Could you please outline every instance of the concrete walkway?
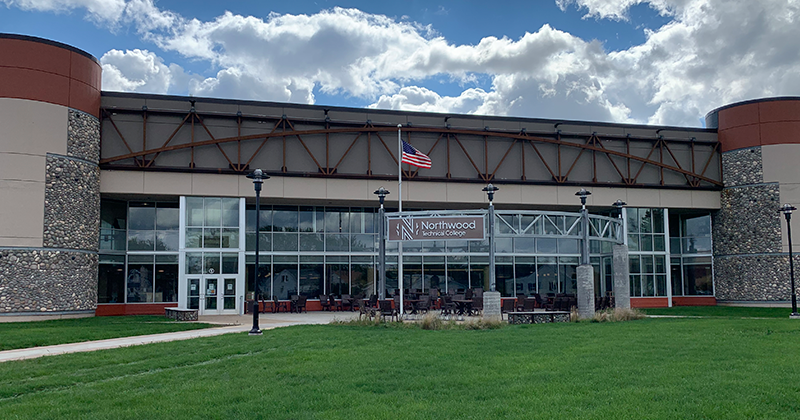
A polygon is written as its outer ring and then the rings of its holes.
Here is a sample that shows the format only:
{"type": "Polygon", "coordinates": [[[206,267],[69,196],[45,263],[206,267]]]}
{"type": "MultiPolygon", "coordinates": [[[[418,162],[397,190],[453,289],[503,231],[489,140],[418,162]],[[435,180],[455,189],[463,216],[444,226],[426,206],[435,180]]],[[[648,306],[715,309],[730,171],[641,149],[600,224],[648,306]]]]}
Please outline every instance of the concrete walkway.
{"type": "MultiPolygon", "coordinates": [[[[0,351],[0,362],[29,359],[46,356],[108,349],[163,342],[185,340],[196,338],[249,331],[252,326],[252,315],[239,316],[235,315],[221,315],[219,316],[200,316],[198,322],[217,324],[219,327],[195,330],[138,336],[126,337],[94,341],[20,349],[0,351]]],[[[358,317],[358,313],[346,312],[308,312],[310,313],[294,314],[283,313],[277,314],[260,314],[259,327],[263,331],[286,326],[310,324],[327,324],[335,320],[347,320],[358,317]]]]}

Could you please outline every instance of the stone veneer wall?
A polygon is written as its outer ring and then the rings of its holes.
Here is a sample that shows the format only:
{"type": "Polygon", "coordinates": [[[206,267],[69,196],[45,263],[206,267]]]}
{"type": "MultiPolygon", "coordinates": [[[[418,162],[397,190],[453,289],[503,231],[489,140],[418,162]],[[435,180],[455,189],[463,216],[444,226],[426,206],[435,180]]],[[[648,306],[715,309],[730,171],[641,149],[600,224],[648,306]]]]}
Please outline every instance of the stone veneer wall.
{"type": "Polygon", "coordinates": [[[782,216],[776,211],[780,205],[779,183],[765,183],[763,177],[762,155],[760,146],[729,151],[722,154],[722,169],[724,188],[721,194],[721,208],[713,217],[715,295],[720,300],[746,301],[767,300],[788,300],[790,296],[788,256],[781,253],[781,230],[782,216]]]}
{"type": "Polygon", "coordinates": [[[96,117],[70,108],[67,138],[67,156],[48,154],[46,158],[43,234],[43,249],[0,249],[0,313],[15,313],[89,311],[96,309],[97,293],[99,221],[100,204],[99,183],[99,152],[100,144],[99,121],[96,117]]]}

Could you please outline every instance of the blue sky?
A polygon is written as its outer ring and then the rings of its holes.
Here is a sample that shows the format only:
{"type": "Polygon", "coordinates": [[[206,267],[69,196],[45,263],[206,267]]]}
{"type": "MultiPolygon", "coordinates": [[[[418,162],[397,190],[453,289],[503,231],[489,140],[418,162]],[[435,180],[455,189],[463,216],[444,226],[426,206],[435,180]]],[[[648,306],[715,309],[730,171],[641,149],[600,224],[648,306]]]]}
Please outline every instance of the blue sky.
{"type": "Polygon", "coordinates": [[[396,109],[691,126],[701,126],[705,113],[722,104],[759,97],[800,94],[800,51],[795,40],[800,38],[800,0],[733,1],[729,0],[620,0],[460,1],[252,1],[54,0],[0,0],[0,31],[37,36],[67,43],[95,55],[104,66],[104,90],[115,90],[396,109]]]}

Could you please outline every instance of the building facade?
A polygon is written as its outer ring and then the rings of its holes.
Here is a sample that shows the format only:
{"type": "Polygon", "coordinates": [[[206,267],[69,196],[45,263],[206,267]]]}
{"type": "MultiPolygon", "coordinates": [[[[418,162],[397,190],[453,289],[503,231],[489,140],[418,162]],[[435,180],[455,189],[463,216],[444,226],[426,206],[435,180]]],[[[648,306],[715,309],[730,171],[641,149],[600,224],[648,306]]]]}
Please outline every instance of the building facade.
{"type": "MultiPolygon", "coordinates": [[[[497,289],[502,295],[574,293],[580,245],[577,189],[589,189],[590,247],[597,296],[613,295],[613,244],[628,245],[631,304],[640,307],[711,304],[721,301],[785,302],[789,299],[788,243],[778,207],[784,202],[800,201],[794,186],[800,176],[792,163],[800,137],[800,98],[776,98],[731,105],[709,112],[705,129],[359,109],[234,100],[100,92],[100,66],[93,56],[69,46],[29,36],[0,35],[0,119],[5,127],[0,140],[0,256],[0,315],[87,313],[106,315],[162,313],[165,306],[196,308],[203,313],[242,313],[255,281],[255,243],[259,241],[259,293],[268,298],[303,294],[313,301],[320,295],[377,293],[379,221],[376,188],[388,188],[387,211],[397,210],[398,135],[432,158],[432,169],[403,166],[403,210],[455,213],[487,208],[488,200],[481,190],[489,181],[500,188],[494,199],[497,289]],[[263,183],[260,224],[256,226],[254,185],[244,176],[259,167],[271,177],[263,183]],[[619,214],[611,205],[619,198],[629,205],[619,214]]],[[[408,289],[488,287],[488,241],[445,240],[404,243],[402,287],[408,289]]],[[[387,294],[399,288],[397,244],[387,243],[387,294]]]]}

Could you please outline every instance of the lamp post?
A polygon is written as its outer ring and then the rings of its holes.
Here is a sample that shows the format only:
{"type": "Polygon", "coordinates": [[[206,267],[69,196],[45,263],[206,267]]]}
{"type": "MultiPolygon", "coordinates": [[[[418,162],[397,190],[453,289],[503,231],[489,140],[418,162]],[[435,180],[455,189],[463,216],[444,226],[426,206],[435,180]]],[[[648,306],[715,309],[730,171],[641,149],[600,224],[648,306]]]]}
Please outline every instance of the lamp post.
{"type": "Polygon", "coordinates": [[[391,193],[382,186],[378,190],[374,191],[374,194],[378,195],[380,203],[379,214],[379,284],[378,295],[381,300],[385,299],[385,279],[385,262],[386,257],[385,240],[386,229],[385,222],[385,214],[384,203],[386,195],[391,193]]]}
{"type": "Polygon", "coordinates": [[[490,291],[493,292],[496,290],[495,256],[494,225],[495,219],[493,201],[494,193],[499,190],[499,188],[490,183],[481,190],[486,192],[489,200],[489,250],[490,268],[489,266],[490,274],[490,291]]]}
{"type": "Polygon", "coordinates": [[[624,242],[624,237],[625,231],[624,233],[623,218],[623,208],[628,204],[620,199],[618,199],[611,205],[616,209],[617,213],[617,217],[619,218],[620,222],[618,235],[618,240],[619,244],[624,242]]]}
{"type": "Polygon", "coordinates": [[[581,264],[590,264],[589,255],[589,221],[588,212],[586,208],[586,199],[592,193],[583,188],[582,187],[575,195],[580,197],[581,205],[582,205],[581,212],[582,225],[583,229],[582,234],[583,241],[581,251],[581,264]]]}
{"type": "Polygon", "coordinates": [[[787,231],[789,251],[790,272],[791,288],[792,312],[791,317],[799,317],[797,310],[796,296],[794,279],[793,260],[792,240],[791,233],[791,226],[790,221],[792,212],[797,209],[797,208],[787,203],[782,206],[778,211],[783,213],[785,217],[787,226],[787,231]]]}
{"type": "Polygon", "coordinates": [[[247,175],[247,178],[252,179],[256,197],[256,229],[255,252],[255,258],[254,293],[254,297],[252,309],[253,315],[253,326],[248,335],[261,335],[262,333],[258,324],[259,315],[258,296],[258,278],[260,273],[259,258],[259,242],[260,214],[260,193],[262,188],[263,180],[269,179],[269,176],[263,173],[262,169],[255,169],[252,173],[247,175]]]}

